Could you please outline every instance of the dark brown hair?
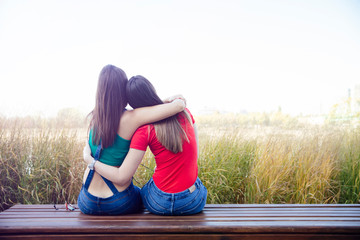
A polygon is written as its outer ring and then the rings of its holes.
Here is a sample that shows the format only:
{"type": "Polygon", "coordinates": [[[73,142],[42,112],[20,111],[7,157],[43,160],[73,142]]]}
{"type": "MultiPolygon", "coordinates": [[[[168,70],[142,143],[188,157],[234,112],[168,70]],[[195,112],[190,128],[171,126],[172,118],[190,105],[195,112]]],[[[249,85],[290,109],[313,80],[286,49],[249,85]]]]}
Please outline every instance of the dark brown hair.
{"type": "Polygon", "coordinates": [[[122,115],[123,111],[127,104],[126,91],[126,87],[128,80],[124,71],[116,66],[110,65],[106,65],[101,71],[99,77],[96,95],[95,107],[91,113],[90,129],[93,128],[93,136],[92,140],[94,144],[98,145],[101,139],[102,148],[106,148],[113,145],[119,126],[120,119],[122,115]]]}
{"type": "MultiPolygon", "coordinates": [[[[165,119],[154,123],[155,130],[157,138],[162,145],[168,150],[174,153],[182,152],[183,140],[189,141],[185,131],[184,130],[178,120],[178,115],[173,116],[165,119]]],[[[128,83],[126,91],[129,104],[132,108],[136,108],[156,105],[164,103],[158,96],[155,89],[151,83],[145,77],[138,75],[131,78],[128,83]]],[[[183,114],[186,119],[191,123],[190,117],[186,111],[184,111],[178,114],[183,114]]]]}

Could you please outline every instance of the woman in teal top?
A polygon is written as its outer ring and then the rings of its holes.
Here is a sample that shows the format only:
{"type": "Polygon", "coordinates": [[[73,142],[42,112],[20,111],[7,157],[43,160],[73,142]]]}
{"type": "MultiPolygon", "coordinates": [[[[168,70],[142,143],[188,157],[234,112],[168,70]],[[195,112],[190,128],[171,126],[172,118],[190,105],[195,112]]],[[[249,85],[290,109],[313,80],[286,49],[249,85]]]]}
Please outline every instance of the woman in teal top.
{"type": "MultiPolygon", "coordinates": [[[[121,165],[125,158],[129,150],[130,144],[130,140],[127,140],[123,138],[116,134],[114,142],[112,146],[104,149],[102,149],[100,159],[100,161],[108,165],[113,166],[121,166],[121,165]]],[[[93,129],[91,129],[89,135],[89,145],[93,156],[95,155],[98,145],[95,144],[90,140],[93,139],[93,129]]]]}
{"type": "MultiPolygon", "coordinates": [[[[132,110],[124,111],[127,104],[126,87],[128,80],[124,71],[112,65],[107,65],[100,72],[97,89],[95,106],[91,114],[91,119],[89,129],[89,142],[94,158],[113,166],[120,166],[129,150],[129,146],[131,138],[136,129],[145,124],[155,122],[166,118],[184,110],[185,108],[185,102],[181,97],[175,96],[164,104],[132,110]]],[[[84,171],[83,185],[78,198],[78,205],[81,211],[86,214],[101,215],[114,215],[132,213],[139,211],[142,207],[139,188],[133,185],[132,180],[130,180],[124,185],[117,185],[102,177],[93,170],[95,161],[87,166],[89,167],[84,171]]]]}

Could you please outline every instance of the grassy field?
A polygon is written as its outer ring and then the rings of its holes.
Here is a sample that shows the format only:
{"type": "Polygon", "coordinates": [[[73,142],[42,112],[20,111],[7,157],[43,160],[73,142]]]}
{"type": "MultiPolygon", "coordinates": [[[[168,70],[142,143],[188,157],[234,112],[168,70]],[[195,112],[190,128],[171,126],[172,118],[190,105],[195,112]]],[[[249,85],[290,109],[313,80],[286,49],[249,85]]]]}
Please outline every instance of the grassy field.
{"type": "MultiPolygon", "coordinates": [[[[218,114],[196,117],[199,134],[200,156],[199,161],[199,175],[208,190],[208,203],[360,203],[360,128],[350,124],[331,124],[315,125],[303,123],[297,119],[278,114],[271,114],[223,115],[218,114]]],[[[40,119],[29,125],[29,119],[10,119],[0,118],[0,211],[16,203],[30,204],[45,203],[75,203],[81,186],[82,175],[85,165],[82,159],[82,151],[86,135],[86,128],[62,127],[40,119]]],[[[151,176],[155,164],[151,153],[147,152],[145,159],[135,175],[135,184],[142,186],[151,176]]]]}

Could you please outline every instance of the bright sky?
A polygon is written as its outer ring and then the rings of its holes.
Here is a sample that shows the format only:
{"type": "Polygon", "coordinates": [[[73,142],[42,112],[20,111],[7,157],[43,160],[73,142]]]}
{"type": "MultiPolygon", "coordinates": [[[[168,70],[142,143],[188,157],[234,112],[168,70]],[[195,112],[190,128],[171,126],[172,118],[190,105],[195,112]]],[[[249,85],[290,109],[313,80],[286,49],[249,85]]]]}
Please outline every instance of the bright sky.
{"type": "Polygon", "coordinates": [[[149,78],[162,98],[180,92],[187,98],[189,108],[200,114],[206,109],[226,111],[275,111],[280,106],[283,112],[294,114],[324,112],[333,104],[346,97],[349,89],[360,83],[360,0],[308,0],[302,1],[282,0],[217,0],[154,0],[150,1],[88,0],[0,0],[0,79],[1,83],[0,114],[13,115],[39,114],[52,117],[60,108],[77,107],[88,113],[93,108],[98,75],[102,67],[109,63],[122,68],[129,77],[139,74],[149,78]]]}

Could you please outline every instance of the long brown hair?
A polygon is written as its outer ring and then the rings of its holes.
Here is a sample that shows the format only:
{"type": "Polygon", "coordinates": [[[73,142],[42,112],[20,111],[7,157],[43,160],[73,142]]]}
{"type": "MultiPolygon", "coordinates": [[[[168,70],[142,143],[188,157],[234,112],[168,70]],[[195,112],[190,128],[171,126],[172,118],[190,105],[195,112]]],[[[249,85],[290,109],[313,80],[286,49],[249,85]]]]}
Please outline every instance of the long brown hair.
{"type": "Polygon", "coordinates": [[[93,135],[92,142],[97,145],[101,142],[103,148],[109,147],[114,143],[118,128],[120,119],[122,115],[123,111],[127,104],[126,91],[126,87],[128,80],[124,71],[116,66],[110,65],[106,65],[101,71],[99,77],[96,95],[95,107],[90,114],[91,119],[89,129],[93,129],[93,135]]]}
{"type": "MultiPolygon", "coordinates": [[[[173,116],[157,122],[154,125],[155,130],[158,141],[168,150],[174,153],[182,152],[183,141],[189,141],[186,133],[182,127],[178,120],[178,114],[173,116]]],[[[129,104],[132,108],[136,108],[156,105],[164,103],[158,96],[155,89],[151,83],[143,76],[138,75],[131,78],[128,83],[126,91],[129,104]]],[[[182,111],[184,112],[178,113],[183,115],[188,122],[192,123],[189,115],[186,111],[182,111]]]]}

